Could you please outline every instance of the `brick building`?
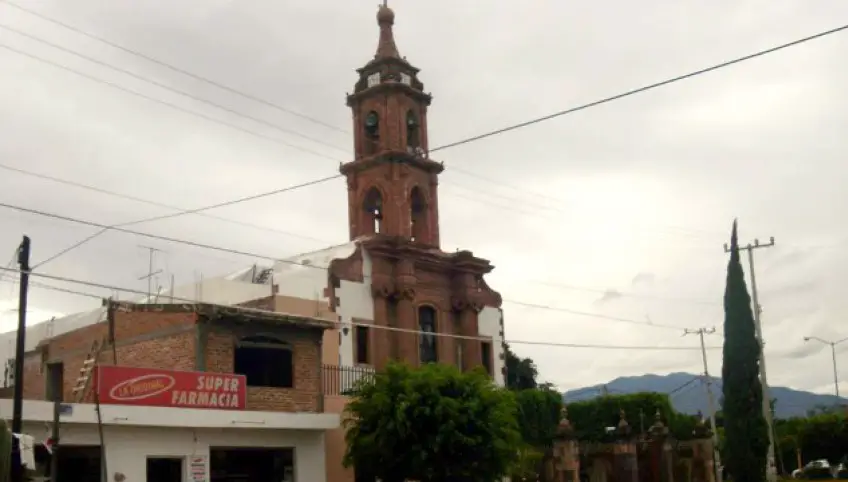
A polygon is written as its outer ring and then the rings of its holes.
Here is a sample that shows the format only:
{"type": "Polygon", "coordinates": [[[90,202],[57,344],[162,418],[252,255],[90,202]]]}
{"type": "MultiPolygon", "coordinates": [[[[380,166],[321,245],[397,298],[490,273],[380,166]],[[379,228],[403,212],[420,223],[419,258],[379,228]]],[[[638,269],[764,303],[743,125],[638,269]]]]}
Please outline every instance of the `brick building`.
{"type": "MultiPolygon", "coordinates": [[[[271,418],[285,412],[291,421],[298,416],[336,414],[313,424],[325,451],[320,454],[295,446],[297,481],[353,481],[353,474],[340,466],[345,443],[337,420],[347,401],[343,393],[357,379],[383,367],[389,360],[399,359],[415,365],[431,362],[451,363],[465,370],[483,365],[499,385],[505,384],[502,299],[483,279],[494,267],[469,251],[443,252],[440,246],[438,180],[444,166],[429,157],[428,115],[431,99],[419,77],[419,70],[399,54],[393,34],[394,12],[383,5],[378,12],[379,40],[375,56],[361,68],[347,101],[353,120],[354,159],[339,168],[347,180],[350,242],[279,261],[270,266],[251,266],[223,276],[203,278],[203,282],[171,287],[168,293],[136,305],[122,304],[113,312],[117,365],[236,373],[234,349],[244,337],[265,336],[268,329],[280,330],[279,340],[289,344],[295,365],[295,386],[284,389],[248,388],[245,416],[271,418]],[[323,468],[307,477],[303,463],[320,460],[323,468]],[[228,315],[222,305],[241,306],[228,315]],[[220,315],[230,321],[208,321],[220,315]]],[[[66,377],[79,367],[92,340],[108,336],[108,320],[91,317],[52,321],[48,328],[28,328],[41,343],[26,360],[25,388],[28,399],[45,399],[45,364],[64,353],[66,377]]],[[[307,422],[288,422],[307,429],[307,422]]]]}
{"type": "MultiPolygon", "coordinates": [[[[323,333],[335,323],[319,318],[278,313],[247,307],[230,307],[201,303],[167,304],[106,303],[97,322],[43,340],[25,355],[24,366],[24,430],[37,438],[47,438],[45,423],[52,421],[53,386],[50,375],[57,372],[66,414],[62,416],[59,453],[61,470],[77,473],[81,480],[100,480],[98,458],[105,456],[109,481],[122,475],[129,480],[142,480],[146,474],[164,482],[181,482],[187,473],[250,473],[254,476],[294,480],[326,480],[324,432],[339,426],[339,414],[324,412],[321,360],[323,333]],[[103,453],[95,449],[100,443],[94,403],[99,396],[103,433],[103,453]],[[85,366],[95,357],[98,367],[89,376],[85,366]],[[205,390],[199,381],[209,379],[205,390]],[[245,460],[255,467],[244,467],[245,460]]],[[[1,400],[4,416],[11,411],[11,400],[1,400]]]]}

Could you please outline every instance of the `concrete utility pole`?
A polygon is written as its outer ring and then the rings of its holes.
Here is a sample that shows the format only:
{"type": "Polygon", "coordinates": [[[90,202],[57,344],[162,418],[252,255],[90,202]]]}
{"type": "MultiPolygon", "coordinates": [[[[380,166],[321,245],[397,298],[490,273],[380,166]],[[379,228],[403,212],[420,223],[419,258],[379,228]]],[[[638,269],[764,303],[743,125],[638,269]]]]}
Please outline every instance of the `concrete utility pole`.
{"type": "Polygon", "coordinates": [[[686,329],[683,335],[694,334],[699,335],[701,347],[704,370],[704,380],[707,397],[714,448],[714,465],[716,473],[716,482],[722,482],[722,467],[720,455],[716,418],[716,406],[712,390],[712,380],[709,373],[706,349],[704,337],[706,335],[715,333],[715,328],[705,329],[707,328],[702,328],[695,330],[686,329]]]}
{"type": "MultiPolygon", "coordinates": [[[[747,251],[749,263],[753,310],[757,338],[760,346],[760,361],[759,366],[763,397],[763,414],[768,426],[769,445],[767,467],[767,477],[770,482],[775,482],[777,478],[777,472],[775,462],[774,435],[770,393],[767,377],[764,343],[760,318],[761,308],[759,303],[756,283],[753,250],[761,248],[767,248],[775,245],[774,237],[770,237],[769,243],[761,244],[757,238],[753,244],[736,248],[747,251]]],[[[731,251],[726,243],[723,248],[727,254],[731,251]]]]}
{"type": "Polygon", "coordinates": [[[833,373],[835,388],[835,406],[840,407],[840,397],[837,365],[836,350],[836,346],[844,342],[848,341],[848,337],[842,339],[834,342],[828,341],[815,336],[804,337],[804,341],[807,342],[814,340],[830,346],[831,347],[833,368],[833,373]]]}

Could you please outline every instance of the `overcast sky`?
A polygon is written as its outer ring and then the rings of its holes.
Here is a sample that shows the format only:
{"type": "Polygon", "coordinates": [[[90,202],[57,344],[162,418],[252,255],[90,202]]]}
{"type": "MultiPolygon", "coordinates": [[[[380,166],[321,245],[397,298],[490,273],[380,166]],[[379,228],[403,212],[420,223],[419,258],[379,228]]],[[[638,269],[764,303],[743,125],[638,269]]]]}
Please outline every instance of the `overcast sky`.
{"type": "MultiPolygon", "coordinates": [[[[643,94],[432,155],[447,165],[440,188],[443,249],[467,248],[497,265],[488,282],[504,295],[507,339],[559,343],[697,347],[697,337],[680,337],[684,327],[721,326],[726,256],[723,250],[734,217],[739,217],[741,241],[776,237],[776,247],[756,251],[770,383],[825,392],[833,390],[829,348],[802,342],[806,334],[834,340],[848,336],[843,274],[848,268],[848,226],[845,222],[848,138],[848,66],[844,63],[848,33],[841,33],[643,94]],[[558,308],[678,327],[666,329],[572,314],[558,308]]],[[[376,47],[375,0],[180,1],[110,2],[103,0],[50,1],[12,0],[16,4],[329,125],[332,129],[214,87],[99,42],[0,2],[0,44],[199,114],[188,114],[0,47],[0,164],[186,209],[229,200],[336,174],[339,162],[351,158],[350,113],[343,100],[376,47]],[[218,109],[15,33],[9,27],[257,119],[262,123],[218,109]],[[204,119],[204,115],[235,126],[230,128],[204,119]]],[[[421,72],[420,77],[434,97],[429,120],[431,148],[701,68],[838,26],[848,15],[848,3],[835,0],[678,1],[534,2],[532,8],[512,1],[393,0],[398,48],[421,72]]],[[[276,257],[296,254],[347,240],[346,187],[338,180],[209,212],[214,215],[266,227],[259,229],[194,215],[136,226],[139,230],[276,257]]],[[[249,265],[257,259],[111,232],[39,268],[40,272],[146,290],[147,245],[163,250],[156,262],[164,285],[172,274],[179,284],[249,265]]],[[[701,370],[700,351],[627,351],[515,345],[514,350],[537,361],[542,378],[566,389],[603,382],[619,376],[701,370]]],[[[0,169],[0,201],[112,225],[174,211],[0,169]]],[[[4,267],[25,232],[32,237],[35,263],[92,234],[96,229],[0,208],[0,262],[4,267]]],[[[31,291],[32,320],[94,307],[98,301],[36,287],[31,291]]],[[[16,286],[0,281],[0,324],[13,329],[16,286]]],[[[107,290],[40,280],[45,283],[107,296],[107,290]]],[[[720,374],[721,350],[710,350],[710,371],[720,374]]],[[[848,342],[842,348],[840,369],[848,377],[848,342]]],[[[710,336],[708,345],[720,347],[721,336],[710,336]]]]}

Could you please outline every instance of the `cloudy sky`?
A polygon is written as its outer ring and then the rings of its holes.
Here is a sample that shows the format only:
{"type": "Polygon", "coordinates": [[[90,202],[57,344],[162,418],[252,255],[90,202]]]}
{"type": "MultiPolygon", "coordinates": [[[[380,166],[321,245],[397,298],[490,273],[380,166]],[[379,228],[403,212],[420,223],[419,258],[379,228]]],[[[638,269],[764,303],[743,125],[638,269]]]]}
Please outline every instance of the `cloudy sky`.
{"type": "MultiPolygon", "coordinates": [[[[446,167],[439,195],[444,249],[468,248],[498,266],[489,283],[506,298],[507,339],[596,345],[697,346],[697,337],[681,337],[683,328],[721,326],[726,256],[722,249],[734,217],[739,217],[742,241],[775,237],[777,246],[756,251],[770,383],[825,392],[833,390],[829,348],[802,342],[807,334],[833,340],[848,336],[841,274],[848,270],[848,226],[844,221],[848,113],[846,52],[848,33],[841,33],[643,94],[434,154],[446,167]],[[680,329],[645,326],[648,322],[680,329]]],[[[333,175],[351,155],[350,116],[343,99],[356,80],[354,69],[371,59],[376,45],[375,0],[254,1],[204,0],[127,2],[11,0],[15,4],[280,107],[246,99],[0,2],[0,202],[111,224],[171,213],[163,204],[185,209],[217,203],[333,175]],[[8,168],[24,170],[141,199],[131,200],[34,177],[8,168]]],[[[434,99],[429,121],[432,148],[668,78],[838,26],[838,18],[848,18],[848,2],[771,0],[691,2],[535,2],[532,9],[512,1],[393,0],[399,49],[416,66],[434,99]]],[[[279,258],[347,240],[346,186],[338,180],[209,212],[218,218],[191,215],[136,226],[140,230],[279,258]]],[[[156,261],[164,285],[172,274],[179,284],[251,264],[257,259],[110,232],[38,268],[40,272],[144,291],[148,245],[161,250],[156,261]]],[[[513,344],[517,353],[535,358],[543,378],[566,389],[603,382],[619,376],[701,370],[700,351],[603,350],[513,344]]],[[[5,266],[24,232],[32,237],[35,264],[98,230],[0,207],[0,265],[5,266]]],[[[33,286],[32,320],[98,306],[96,300],[33,286]]],[[[16,286],[0,281],[0,320],[4,329],[13,329],[16,286]]],[[[110,291],[40,279],[41,283],[107,296],[110,291]]],[[[710,350],[710,371],[720,373],[720,350],[710,350]]],[[[839,368],[848,375],[848,343],[844,344],[839,368]]],[[[721,336],[710,336],[707,344],[720,347],[721,336]]]]}

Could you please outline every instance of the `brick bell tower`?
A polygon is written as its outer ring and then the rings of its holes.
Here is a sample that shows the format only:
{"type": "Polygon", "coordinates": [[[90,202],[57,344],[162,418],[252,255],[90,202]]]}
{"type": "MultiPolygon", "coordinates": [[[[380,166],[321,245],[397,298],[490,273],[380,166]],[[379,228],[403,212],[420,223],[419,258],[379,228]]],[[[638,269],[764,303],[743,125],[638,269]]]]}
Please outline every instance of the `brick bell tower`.
{"type": "Polygon", "coordinates": [[[340,166],[340,172],[347,177],[350,239],[358,242],[357,253],[347,260],[335,260],[331,266],[331,283],[338,286],[338,279],[350,279],[371,284],[374,309],[373,323],[411,331],[405,332],[376,329],[358,331],[358,336],[368,336],[368,355],[356,360],[380,368],[390,359],[401,359],[413,365],[430,362],[452,363],[466,369],[482,365],[492,370],[503,364],[495,362],[503,353],[500,346],[493,347],[491,341],[469,340],[427,334],[446,333],[475,337],[480,336],[480,313],[487,307],[494,308],[485,315],[490,325],[494,315],[501,326],[485,330],[502,333],[501,297],[486,285],[483,276],[494,268],[491,264],[467,251],[446,254],[440,248],[438,205],[438,176],[445,167],[428,156],[427,114],[431,99],[418,77],[419,70],[399,54],[393,35],[394,12],[384,4],[378,10],[379,40],[375,57],[357,71],[359,77],[353,92],[347,95],[347,104],[353,112],[355,159],[340,166]],[[372,261],[370,281],[361,274],[363,248],[372,261]]]}
{"type": "Polygon", "coordinates": [[[353,186],[349,191],[349,214],[351,239],[373,234],[382,234],[402,237],[435,247],[439,246],[437,188],[437,176],[443,169],[443,165],[428,158],[427,111],[432,96],[424,92],[423,85],[417,78],[418,70],[399,55],[393,36],[394,12],[383,5],[377,15],[380,33],[377,51],[373,59],[357,71],[360,76],[353,93],[347,96],[347,105],[352,109],[354,126],[355,160],[342,166],[341,171],[353,186]],[[358,189],[361,180],[361,184],[367,189],[358,189]]]}

